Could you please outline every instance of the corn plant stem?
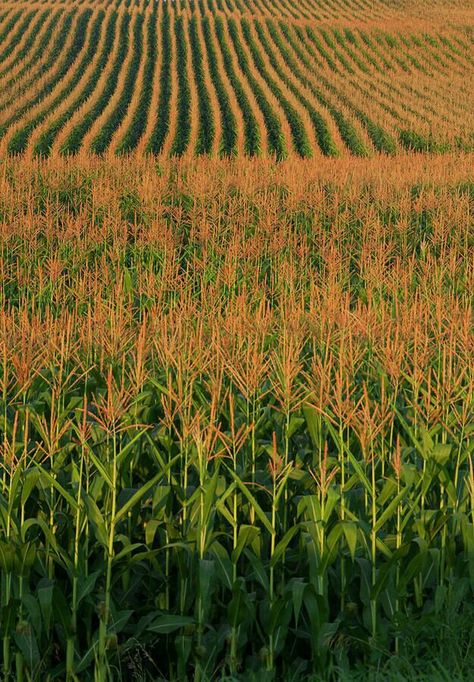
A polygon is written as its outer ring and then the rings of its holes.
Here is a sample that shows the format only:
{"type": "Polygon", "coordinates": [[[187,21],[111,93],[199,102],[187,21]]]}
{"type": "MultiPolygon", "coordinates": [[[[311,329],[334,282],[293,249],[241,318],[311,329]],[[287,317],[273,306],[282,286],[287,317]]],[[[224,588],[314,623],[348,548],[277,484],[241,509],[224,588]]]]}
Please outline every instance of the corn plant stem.
{"type": "Polygon", "coordinates": [[[114,428],[112,436],[112,446],[113,450],[112,465],[112,470],[111,505],[109,527],[108,543],[106,555],[106,572],[105,597],[103,613],[100,621],[99,634],[99,678],[100,682],[107,680],[107,632],[110,619],[111,590],[112,582],[112,570],[114,555],[114,547],[116,516],[117,470],[117,436],[114,428]]]}
{"type": "MultiPolygon", "coordinates": [[[[344,447],[344,429],[343,424],[340,420],[339,424],[338,439],[339,437],[338,449],[340,472],[340,513],[341,521],[344,521],[346,516],[345,493],[346,473],[344,447]]],[[[345,557],[341,555],[340,570],[341,593],[340,600],[340,606],[342,612],[345,607],[345,588],[346,582],[345,567],[345,557]]],[[[349,447],[349,443],[347,443],[347,447],[349,447]]]]}
{"type": "MultiPolygon", "coordinates": [[[[376,533],[377,513],[376,473],[375,455],[373,451],[370,453],[371,461],[371,514],[372,518],[371,539],[371,581],[372,589],[375,588],[377,577],[377,565],[376,561],[377,557],[376,552],[376,543],[377,537],[376,533]]],[[[377,600],[371,596],[371,615],[372,637],[375,639],[377,632],[377,600]]]]}
{"type": "MultiPolygon", "coordinates": [[[[274,471],[273,479],[272,498],[271,521],[271,527],[272,529],[270,541],[270,561],[271,562],[275,551],[276,543],[276,528],[277,502],[276,498],[277,494],[277,473],[274,471]]],[[[268,644],[267,667],[267,671],[273,671],[274,667],[274,641],[273,632],[270,632],[268,644]]],[[[270,563],[269,574],[269,610],[271,614],[274,601],[274,566],[270,563]]]]}
{"type": "Polygon", "coordinates": [[[72,594],[71,615],[71,625],[72,635],[67,639],[66,669],[67,679],[74,679],[74,669],[75,639],[77,630],[78,586],[78,577],[79,555],[81,524],[82,500],[82,484],[84,468],[85,448],[85,443],[81,439],[81,450],[78,487],[77,506],[75,520],[75,533],[74,544],[73,567],[72,594]]]}

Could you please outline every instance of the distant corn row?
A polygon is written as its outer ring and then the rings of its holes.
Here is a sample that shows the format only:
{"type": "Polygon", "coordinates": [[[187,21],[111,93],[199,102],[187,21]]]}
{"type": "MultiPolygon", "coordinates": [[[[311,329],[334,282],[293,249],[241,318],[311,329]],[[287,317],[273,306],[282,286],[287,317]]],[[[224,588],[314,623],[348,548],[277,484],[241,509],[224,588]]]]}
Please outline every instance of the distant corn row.
{"type": "MultiPolygon", "coordinates": [[[[290,20],[315,20],[322,21],[359,19],[370,20],[392,14],[390,3],[382,0],[347,0],[343,3],[338,0],[301,0],[296,4],[286,0],[173,0],[173,5],[180,11],[189,9],[196,10],[203,14],[208,11],[214,9],[226,15],[237,14],[244,14],[281,17],[290,20]]],[[[122,9],[133,10],[134,8],[143,9],[152,4],[152,0],[76,0],[75,5],[81,7],[93,7],[105,9],[122,9]]],[[[72,0],[33,0],[29,5],[38,8],[46,6],[61,7],[68,6],[72,0]]],[[[10,5],[15,6],[14,0],[10,5]]]]}
{"type": "Polygon", "coordinates": [[[365,28],[360,23],[333,26],[286,15],[283,2],[277,17],[262,10],[251,15],[242,7],[226,12],[222,2],[196,3],[104,3],[97,5],[64,3],[64,9],[37,4],[8,8],[0,16],[0,144],[9,155],[27,152],[41,156],[76,153],[82,148],[94,154],[133,152],[137,148],[154,154],[189,155],[194,154],[300,156],[320,156],[394,154],[403,149],[427,152],[474,148],[474,80],[473,33],[470,29],[387,32],[380,24],[365,28]],[[191,120],[191,101],[197,106],[191,120]]]}

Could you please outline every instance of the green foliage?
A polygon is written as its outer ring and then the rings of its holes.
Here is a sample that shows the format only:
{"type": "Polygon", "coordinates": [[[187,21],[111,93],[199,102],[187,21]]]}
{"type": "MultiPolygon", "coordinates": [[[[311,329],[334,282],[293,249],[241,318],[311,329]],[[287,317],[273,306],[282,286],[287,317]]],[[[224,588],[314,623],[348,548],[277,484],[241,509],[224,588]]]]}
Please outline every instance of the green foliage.
{"type": "Polygon", "coordinates": [[[61,148],[62,154],[73,154],[78,152],[82,143],[84,136],[95,121],[105,109],[116,87],[119,75],[123,65],[127,52],[129,39],[128,35],[130,20],[130,15],[124,12],[120,27],[118,50],[110,72],[101,93],[79,122],[71,130],[61,148]]]}
{"type": "MultiPolygon", "coordinates": [[[[12,52],[19,43],[24,34],[27,30],[33,19],[36,15],[37,11],[15,14],[0,35],[0,44],[1,44],[3,36],[12,34],[9,42],[0,54],[0,63],[12,53],[12,52]],[[14,33],[13,30],[20,15],[23,15],[23,20],[14,33]]],[[[46,13],[43,13],[41,16],[44,20],[46,13]]],[[[35,28],[41,26],[41,22],[39,22],[35,28]]],[[[0,72],[1,76],[5,72],[0,72]]]]}
{"type": "Polygon", "coordinates": [[[222,123],[222,139],[220,145],[220,151],[222,155],[231,156],[236,153],[237,125],[235,116],[232,110],[230,99],[228,95],[221,77],[217,63],[217,55],[214,47],[209,16],[205,16],[202,23],[205,45],[209,60],[209,68],[211,77],[216,90],[222,123]]]}
{"type": "MultiPolygon", "coordinates": [[[[78,84],[95,53],[101,30],[101,26],[104,18],[104,12],[100,11],[92,27],[88,46],[73,75],[66,86],[50,104],[15,133],[9,141],[8,146],[9,153],[20,153],[25,150],[30,136],[34,129],[47,118],[49,114],[55,110],[78,84]]],[[[88,21],[91,15],[90,11],[81,15],[74,41],[69,52],[67,60],[63,63],[61,71],[63,76],[72,67],[85,42],[88,21]]]]}
{"type": "MultiPolygon", "coordinates": [[[[35,155],[42,156],[48,156],[55,139],[60,131],[66,123],[83,104],[93,95],[98,81],[106,65],[112,49],[115,33],[117,18],[117,12],[112,12],[105,31],[102,50],[93,72],[79,95],[63,113],[51,123],[47,129],[41,134],[34,148],[35,155]]],[[[96,35],[94,41],[94,35],[82,64],[82,69],[84,70],[95,52],[98,36],[96,35]]]]}
{"type": "MultiPolygon", "coordinates": [[[[280,87],[267,71],[264,61],[255,41],[252,36],[249,22],[243,18],[241,22],[243,34],[251,55],[258,71],[270,89],[281,105],[289,124],[292,133],[294,146],[299,156],[304,157],[308,157],[312,155],[311,148],[303,122],[299,114],[286,97],[280,87]]],[[[262,31],[260,26],[257,23],[257,31],[259,26],[258,34],[261,42],[264,44],[264,48],[269,48],[268,42],[265,42],[265,36],[262,31]]],[[[270,61],[275,68],[276,65],[272,54],[270,61]]]]}
{"type": "MultiPolygon", "coordinates": [[[[23,77],[25,73],[33,71],[33,75],[27,80],[26,84],[22,84],[22,91],[26,90],[35,81],[37,77],[42,75],[51,65],[48,60],[40,62],[38,69],[35,74],[34,67],[40,59],[44,57],[45,51],[50,42],[54,31],[60,20],[63,16],[63,10],[52,12],[48,10],[45,15],[51,18],[35,50],[30,54],[34,42],[37,36],[34,32],[26,42],[24,47],[18,54],[22,60],[27,56],[26,63],[19,69],[18,73],[13,76],[5,82],[4,87],[7,88],[11,87],[15,82],[23,77]]],[[[1,71],[1,76],[6,75],[1,71]]],[[[37,27],[40,28],[41,24],[37,27]]]]}
{"type": "Polygon", "coordinates": [[[142,39],[144,18],[142,12],[136,15],[133,32],[133,50],[126,74],[122,91],[114,108],[91,143],[91,150],[97,154],[103,154],[110,144],[113,135],[122,122],[125,117],[132,98],[143,50],[143,44],[142,39]]]}
{"type": "Polygon", "coordinates": [[[235,19],[231,18],[228,21],[228,26],[229,34],[232,40],[240,68],[245,75],[251,87],[264,118],[267,131],[267,135],[270,151],[275,154],[277,160],[283,159],[287,154],[286,148],[280,121],[271,106],[263,90],[254,76],[252,70],[247,54],[240,40],[235,19]]]}
{"type": "Polygon", "coordinates": [[[160,153],[163,147],[169,127],[170,106],[171,94],[171,44],[170,17],[168,9],[168,3],[164,3],[161,27],[161,51],[160,90],[158,105],[158,109],[156,113],[156,123],[147,146],[147,151],[156,154],[160,153]]]}
{"type": "Polygon", "coordinates": [[[117,153],[125,153],[134,149],[144,133],[147,125],[154,83],[154,76],[157,54],[156,5],[149,16],[147,35],[147,52],[142,81],[143,81],[142,88],[137,108],[128,129],[125,133],[123,138],[117,148],[117,153]]]}
{"type": "Polygon", "coordinates": [[[2,665],[4,679],[125,680],[133,673],[145,680],[211,679],[260,680],[469,680],[473,650],[474,540],[472,482],[474,438],[469,328],[439,315],[439,300],[460,307],[470,297],[468,246],[471,224],[460,220],[459,203],[471,201],[472,183],[410,182],[387,188],[374,180],[308,180],[319,199],[317,208],[306,191],[296,208],[291,190],[271,167],[272,181],[239,194],[220,176],[205,196],[193,194],[182,159],[163,168],[161,192],[151,206],[142,195],[142,170],[130,175],[128,161],[114,158],[110,175],[97,179],[90,170],[34,171],[25,189],[25,168],[10,160],[3,177],[19,194],[7,215],[33,214],[45,231],[12,234],[2,247],[3,303],[0,410],[0,556],[2,665]],[[402,290],[386,277],[369,284],[379,262],[361,264],[361,256],[379,239],[390,246],[391,258],[418,263],[415,281],[402,290]],[[328,225],[334,247],[348,254],[336,273],[343,295],[328,289],[323,253],[328,225]],[[277,213],[289,244],[271,254],[267,217],[277,213]],[[115,181],[113,201],[107,193],[107,227],[97,229],[99,188],[111,186],[115,181]],[[213,217],[218,206],[220,223],[205,243],[206,268],[197,226],[213,217]],[[142,236],[158,221],[173,232],[174,245],[142,236]],[[390,351],[402,328],[406,350],[399,367],[390,364],[390,351]],[[260,250],[228,255],[236,237],[260,250]],[[424,333],[426,351],[421,361],[412,337],[424,333]],[[62,237],[70,224],[81,226],[72,243],[62,237]],[[233,289],[228,280],[229,261],[235,264],[238,285],[233,289]],[[435,230],[442,226],[444,248],[438,251],[435,230]],[[445,264],[454,253],[460,265],[451,271],[445,264]],[[311,299],[315,288],[332,300],[311,299]],[[361,235],[361,226],[370,219],[374,227],[361,235]],[[298,255],[298,272],[289,272],[298,255]],[[300,304],[292,295],[297,282],[300,304]]]}
{"type": "Polygon", "coordinates": [[[175,22],[175,30],[177,53],[177,69],[179,92],[178,102],[177,129],[171,150],[171,154],[179,156],[185,152],[189,144],[190,134],[190,109],[191,93],[188,81],[187,68],[187,61],[188,59],[183,16],[181,15],[176,17],[175,22]]]}
{"type": "MultiPolygon", "coordinates": [[[[68,37],[76,11],[74,10],[66,14],[62,27],[49,55],[48,59],[41,63],[40,72],[34,77],[38,78],[42,73],[48,73],[54,66],[53,74],[49,77],[36,94],[18,109],[14,108],[14,112],[0,125],[0,137],[4,136],[8,129],[13,124],[26,112],[41,101],[61,79],[66,73],[69,67],[72,63],[71,55],[67,55],[62,59],[60,59],[63,49],[68,37]],[[59,68],[57,65],[58,60],[60,60],[59,68]]],[[[83,34],[81,35],[80,27],[85,28],[91,14],[91,10],[86,10],[78,19],[74,41],[73,51],[77,50],[77,46],[84,38],[83,34]]]]}
{"type": "Polygon", "coordinates": [[[194,14],[189,23],[189,33],[191,49],[193,74],[194,74],[197,88],[199,117],[199,127],[196,148],[196,154],[209,154],[212,149],[212,145],[215,131],[213,110],[205,82],[202,53],[198,32],[197,17],[194,14]]]}
{"type": "MultiPolygon", "coordinates": [[[[311,90],[320,103],[327,109],[335,121],[341,136],[344,142],[353,154],[357,156],[366,156],[370,153],[363,142],[360,138],[353,124],[345,117],[343,113],[332,104],[320,89],[312,85],[311,90]]],[[[285,26],[279,23],[286,38],[307,68],[311,68],[311,62],[308,57],[298,46],[293,37],[285,26]]],[[[307,34],[312,42],[316,45],[323,56],[327,54],[320,44],[319,40],[310,27],[307,27],[307,34]]],[[[297,29],[297,35],[305,40],[304,32],[297,29]]],[[[330,88],[330,84],[327,79],[321,78],[325,85],[330,88]]],[[[315,56],[313,51],[312,56],[315,56]]]]}
{"type": "MultiPolygon", "coordinates": [[[[0,70],[0,77],[5,76],[10,70],[14,68],[31,52],[34,42],[50,14],[48,11],[44,11],[39,16],[30,34],[20,50],[19,49],[15,57],[8,65],[8,66],[0,70]]],[[[5,50],[5,54],[9,54],[9,50],[5,50]]],[[[20,33],[23,38],[23,29],[20,33]]]]}
{"type": "Polygon", "coordinates": [[[410,151],[433,153],[431,152],[441,151],[439,144],[434,139],[431,135],[427,137],[414,130],[406,129],[399,131],[399,138],[401,143],[404,148],[410,151]]]}
{"type": "MultiPolygon", "coordinates": [[[[260,25],[256,22],[256,28],[273,66],[293,93],[304,105],[308,112],[317,136],[319,145],[323,153],[328,156],[337,156],[338,152],[337,148],[332,138],[325,120],[321,115],[301,93],[299,89],[290,79],[285,76],[273,54],[270,47],[263,34],[260,25]]],[[[282,40],[276,29],[274,23],[269,20],[267,23],[270,33],[284,60],[290,67],[293,74],[297,75],[299,80],[316,96],[317,92],[308,79],[303,76],[296,63],[284,45],[282,40]]],[[[321,100],[320,96],[316,98],[321,100]]]]}
{"type": "Polygon", "coordinates": [[[224,23],[222,17],[216,15],[215,20],[215,27],[219,46],[222,54],[225,71],[234,90],[243,118],[245,134],[245,151],[250,157],[258,154],[260,150],[260,134],[257,122],[247,96],[237,75],[234,68],[231,54],[228,46],[224,23]]]}

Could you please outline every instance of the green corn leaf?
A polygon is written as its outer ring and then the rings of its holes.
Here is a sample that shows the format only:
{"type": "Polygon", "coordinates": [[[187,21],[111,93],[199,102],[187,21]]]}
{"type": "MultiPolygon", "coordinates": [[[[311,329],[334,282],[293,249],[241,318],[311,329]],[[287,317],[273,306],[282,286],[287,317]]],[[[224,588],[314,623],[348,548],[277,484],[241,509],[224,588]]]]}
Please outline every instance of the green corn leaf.
{"type": "Polygon", "coordinates": [[[72,510],[77,511],[78,505],[77,501],[73,498],[71,494],[67,492],[61,484],[51,475],[49,471],[36,462],[35,465],[41,473],[41,476],[45,478],[59,493],[65,500],[71,508],[72,510]]]}
{"type": "Polygon", "coordinates": [[[107,465],[100,460],[94,453],[92,448],[88,448],[88,455],[93,463],[100,474],[101,479],[107,484],[110,490],[114,490],[114,484],[111,475],[107,469],[107,465]]]}
{"type": "Polygon", "coordinates": [[[303,597],[307,584],[303,579],[292,579],[287,587],[290,591],[292,600],[294,617],[296,627],[298,627],[298,623],[301,610],[303,602],[303,597]]]}
{"type": "Polygon", "coordinates": [[[166,635],[193,624],[194,620],[192,617],[168,614],[169,615],[160,615],[148,626],[147,630],[154,633],[159,634],[166,635]]]}
{"type": "Polygon", "coordinates": [[[437,443],[432,449],[430,454],[431,458],[435,460],[438,464],[443,465],[449,461],[452,450],[452,444],[447,444],[437,443]]]}
{"type": "Polygon", "coordinates": [[[334,440],[341,446],[343,450],[347,455],[350,461],[358,476],[360,481],[364,486],[370,496],[372,496],[373,492],[371,484],[361,465],[360,461],[355,457],[344,441],[339,441],[339,436],[332,424],[328,423],[328,427],[334,440]]]}
{"type": "Polygon", "coordinates": [[[251,545],[254,541],[260,534],[260,528],[254,526],[246,525],[241,525],[239,528],[238,540],[235,548],[232,553],[232,561],[235,565],[237,563],[241,554],[243,550],[247,545],[251,545]]]}
{"type": "Polygon", "coordinates": [[[118,511],[116,515],[116,523],[119,523],[128,513],[144,496],[148,494],[153,487],[162,477],[162,472],[159,472],[140,488],[136,491],[134,495],[130,497],[124,505],[118,511]]]}
{"type": "Polygon", "coordinates": [[[353,562],[354,560],[357,547],[358,533],[358,529],[357,525],[353,522],[347,521],[342,522],[343,531],[351,556],[353,562]]]}
{"type": "Polygon", "coordinates": [[[92,573],[86,576],[79,576],[78,582],[77,597],[77,605],[79,606],[83,599],[84,599],[93,592],[98,579],[101,574],[101,570],[97,570],[92,573]]]}
{"type": "Polygon", "coordinates": [[[294,536],[299,532],[300,528],[300,524],[296,524],[290,528],[276,546],[273,554],[270,561],[270,566],[273,568],[284,553],[288,545],[294,536]]]}
{"type": "Polygon", "coordinates": [[[316,449],[320,447],[321,434],[320,433],[320,416],[317,410],[313,407],[309,405],[305,405],[301,408],[305,419],[312,443],[313,447],[316,449]]]}
{"type": "Polygon", "coordinates": [[[249,561],[252,566],[255,577],[262,586],[267,593],[269,589],[269,580],[263,564],[261,560],[251,552],[245,548],[244,554],[249,561]]]}
{"type": "Polygon", "coordinates": [[[52,614],[54,583],[51,581],[43,579],[38,586],[37,591],[37,595],[42,615],[43,623],[45,632],[48,632],[50,627],[52,614]]]}
{"type": "Polygon", "coordinates": [[[375,525],[375,532],[379,531],[388,520],[393,518],[395,512],[398,506],[407,494],[409,492],[409,488],[405,487],[395,497],[386,508],[380,516],[378,516],[377,521],[375,525]]]}
{"type": "Polygon", "coordinates": [[[26,622],[14,632],[13,637],[16,645],[20,651],[27,667],[30,671],[34,671],[40,660],[40,654],[36,637],[30,624],[26,622]]]}
{"type": "Polygon", "coordinates": [[[25,475],[23,481],[21,495],[21,504],[23,507],[26,503],[37,484],[41,474],[38,469],[30,469],[25,475]]]}
{"type": "Polygon", "coordinates": [[[127,444],[120,449],[117,455],[117,466],[120,466],[122,462],[125,458],[127,454],[131,451],[134,446],[145,434],[149,435],[146,430],[142,430],[135,434],[134,436],[127,444]]]}
{"type": "Polygon", "coordinates": [[[231,468],[224,464],[227,469],[238,487],[250,503],[259,519],[265,527],[271,535],[273,531],[270,521],[259,505],[254,497],[250,492],[248,488],[240,478],[231,468]]]}
{"type": "Polygon", "coordinates": [[[96,538],[101,545],[106,549],[108,549],[108,541],[109,541],[107,528],[105,520],[96,503],[91,496],[84,492],[83,493],[83,499],[87,512],[87,517],[89,521],[93,526],[96,538]]]}

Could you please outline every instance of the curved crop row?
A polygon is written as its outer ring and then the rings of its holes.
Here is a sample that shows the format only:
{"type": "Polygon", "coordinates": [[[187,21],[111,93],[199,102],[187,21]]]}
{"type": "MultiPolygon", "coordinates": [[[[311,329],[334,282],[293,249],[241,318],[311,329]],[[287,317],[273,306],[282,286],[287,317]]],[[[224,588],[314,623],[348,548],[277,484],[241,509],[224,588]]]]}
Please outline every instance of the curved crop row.
{"type": "Polygon", "coordinates": [[[217,63],[217,57],[212,38],[209,18],[207,15],[203,20],[203,33],[207,52],[209,59],[209,67],[211,76],[217,95],[223,128],[221,145],[220,150],[224,155],[231,155],[235,153],[236,149],[237,132],[236,127],[236,119],[232,109],[230,100],[221,77],[217,63]]]}
{"type": "Polygon", "coordinates": [[[98,81],[106,65],[113,47],[118,13],[115,10],[110,13],[110,18],[106,28],[102,49],[99,58],[93,71],[79,96],[75,98],[68,108],[55,120],[51,124],[40,136],[34,148],[35,155],[48,156],[55,140],[59,132],[67,122],[74,114],[93,94],[98,81]]]}
{"type": "Polygon", "coordinates": [[[170,18],[168,3],[164,3],[161,24],[161,47],[162,59],[159,80],[160,87],[157,111],[157,120],[146,148],[148,152],[155,154],[159,154],[162,150],[169,128],[170,107],[171,93],[171,66],[172,54],[171,41],[170,18]]]}
{"type": "Polygon", "coordinates": [[[199,117],[199,124],[198,137],[196,147],[196,154],[210,154],[215,132],[214,120],[214,116],[210,99],[205,83],[205,76],[203,66],[203,61],[201,47],[197,27],[197,22],[196,15],[193,15],[189,24],[189,31],[193,69],[197,86],[199,117]]]}
{"type": "Polygon", "coordinates": [[[0,44],[7,40],[11,34],[12,31],[16,24],[19,20],[23,13],[22,10],[14,13],[6,23],[4,28],[0,33],[0,44]]]}
{"type": "Polygon", "coordinates": [[[117,148],[117,153],[125,153],[130,151],[136,147],[146,128],[153,90],[154,74],[157,55],[157,40],[156,21],[157,17],[155,5],[149,16],[147,35],[147,52],[142,81],[142,88],[137,109],[127,130],[122,140],[117,148]]]}
{"type": "Polygon", "coordinates": [[[39,16],[37,21],[33,26],[24,44],[7,66],[0,70],[0,79],[4,77],[8,73],[10,73],[30,52],[34,43],[46,21],[47,17],[50,15],[49,11],[44,11],[39,16]]]}
{"type": "Polygon", "coordinates": [[[285,96],[281,88],[268,72],[261,54],[252,36],[248,20],[242,18],[241,22],[243,35],[257,70],[266,83],[273,94],[280,104],[288,121],[293,138],[295,149],[300,157],[311,157],[312,151],[305,127],[300,115],[285,96]]]}
{"type": "Polygon", "coordinates": [[[270,149],[275,155],[278,160],[283,159],[287,154],[284,137],[282,131],[281,124],[267,99],[263,90],[253,75],[248,59],[247,54],[240,41],[237,30],[235,19],[231,18],[228,21],[229,34],[232,40],[239,64],[242,71],[246,77],[249,83],[264,117],[267,130],[267,135],[270,149]]]}
{"type": "Polygon", "coordinates": [[[75,125],[69,133],[61,148],[61,152],[65,154],[73,154],[78,152],[82,143],[84,136],[94,122],[106,107],[116,87],[120,71],[127,52],[128,44],[128,35],[130,20],[130,14],[124,12],[120,28],[119,41],[119,46],[111,72],[108,77],[104,88],[96,101],[84,115],[81,121],[75,125]]]}
{"type": "MultiPolygon", "coordinates": [[[[281,53],[285,61],[295,74],[298,74],[303,83],[305,84],[319,103],[328,111],[335,122],[343,141],[349,150],[356,156],[368,156],[368,151],[351,122],[335,107],[331,103],[326,97],[323,92],[301,74],[299,66],[286,47],[273,26],[271,31],[274,41],[281,53]]],[[[293,39],[285,24],[280,23],[281,29],[288,43],[293,49],[301,61],[306,67],[310,71],[314,70],[314,66],[293,39]]]]}
{"type": "MultiPolygon", "coordinates": [[[[57,82],[61,79],[65,72],[64,67],[69,67],[69,55],[66,55],[62,61],[60,59],[70,33],[74,17],[76,13],[73,11],[66,15],[65,20],[49,55],[47,60],[41,66],[39,75],[53,72],[33,98],[28,100],[12,113],[8,119],[0,126],[0,138],[4,135],[7,129],[15,122],[20,119],[23,114],[41,101],[52,89],[57,82]],[[56,68],[59,62],[59,67],[56,68]]],[[[29,86],[37,80],[38,73],[29,82],[29,86]]],[[[77,25],[73,41],[78,37],[77,25]]],[[[78,23],[82,23],[80,17],[78,23]]]]}
{"type": "MultiPolygon", "coordinates": [[[[335,99],[345,105],[362,124],[376,149],[381,152],[392,154],[396,151],[396,145],[392,136],[366,114],[356,107],[351,100],[347,97],[328,79],[321,75],[320,77],[321,81],[327,90],[334,95],[335,99]]],[[[332,71],[343,77],[346,71],[341,72],[336,64],[330,57],[318,38],[312,29],[308,27],[306,32],[310,40],[324,59],[327,61],[332,71]]],[[[350,136],[360,149],[362,153],[357,153],[354,148],[348,145],[353,153],[364,156],[369,152],[361,140],[359,144],[355,141],[358,136],[353,126],[353,135],[350,136]]],[[[347,64],[346,72],[353,73],[355,72],[345,58],[345,56],[338,52],[338,59],[343,64],[347,64]]],[[[304,64],[310,69],[306,55],[301,54],[293,42],[292,43],[293,47],[304,64]]],[[[305,45],[307,45],[305,38],[303,38],[305,45]]],[[[379,105],[384,108],[383,104],[379,105]]],[[[340,129],[342,135],[343,131],[340,129]]]]}
{"type": "MultiPolygon", "coordinates": [[[[356,65],[364,74],[363,78],[358,78],[357,87],[361,92],[369,97],[373,98],[375,91],[377,99],[376,102],[380,108],[387,112],[394,119],[402,119],[398,111],[391,105],[394,100],[402,101],[406,98],[406,94],[396,86],[393,79],[387,80],[384,71],[365,49],[363,51],[366,55],[365,59],[374,67],[376,73],[372,70],[363,62],[355,51],[349,47],[343,35],[338,31],[334,29],[334,35],[339,45],[343,49],[356,65]],[[369,87],[364,86],[363,82],[364,78],[369,87]],[[391,103],[387,103],[387,97],[391,103]],[[376,74],[380,74],[379,78],[376,74]]],[[[420,112],[405,103],[404,110],[409,112],[415,116],[420,117],[420,112]]],[[[350,38],[346,37],[349,43],[360,48],[357,42],[354,34],[350,34],[350,38]]],[[[357,113],[358,118],[362,121],[362,117],[357,113]]]]}
{"type": "MultiPolygon", "coordinates": [[[[256,20],[255,26],[260,41],[267,55],[274,70],[287,87],[306,109],[308,113],[317,137],[318,143],[323,154],[327,156],[338,156],[338,150],[333,140],[326,122],[323,117],[312,105],[309,101],[302,93],[299,87],[285,74],[277,60],[264,32],[262,25],[256,20]]],[[[269,18],[266,23],[270,30],[272,22],[269,18]]]]}
{"type": "MultiPolygon", "coordinates": [[[[44,32],[40,39],[38,44],[32,55],[28,59],[20,68],[18,72],[11,76],[2,86],[7,93],[14,83],[19,82],[28,72],[29,76],[26,82],[22,83],[20,87],[20,91],[24,91],[42,75],[46,72],[49,59],[41,63],[37,71],[33,72],[33,68],[44,56],[47,48],[60,21],[63,16],[63,10],[53,13],[50,21],[46,27],[44,32]]],[[[34,35],[25,47],[31,47],[38,36],[34,35]]],[[[29,55],[29,49],[23,56],[29,55]]],[[[6,108],[2,104],[1,109],[6,108]]]]}
{"type": "Polygon", "coordinates": [[[234,91],[243,119],[245,138],[245,152],[251,156],[256,155],[260,152],[260,133],[258,124],[247,96],[241,83],[235,71],[231,54],[228,46],[226,42],[226,37],[222,18],[218,15],[215,19],[215,24],[216,34],[223,61],[225,72],[234,91]]]}
{"type": "MultiPolygon", "coordinates": [[[[380,108],[387,112],[396,122],[394,127],[400,131],[400,127],[406,125],[404,114],[409,113],[424,123],[427,115],[436,119],[444,119],[438,108],[434,107],[428,102],[428,98],[419,87],[415,88],[409,84],[403,83],[398,87],[390,80],[385,79],[385,70],[376,62],[374,68],[380,75],[380,79],[374,78],[373,72],[362,68],[363,64],[354,52],[348,46],[342,34],[334,30],[335,37],[339,44],[366,75],[367,86],[364,87],[362,83],[358,82],[357,86],[364,95],[371,98],[376,91],[376,102],[380,108]],[[403,102],[403,112],[398,112],[393,105],[397,102],[403,102]],[[416,96],[411,105],[406,102],[407,94],[416,96]]],[[[389,133],[369,119],[366,113],[352,105],[354,113],[364,126],[377,150],[393,154],[396,150],[395,141],[389,133]]],[[[347,40],[361,49],[354,34],[346,35],[347,40]]],[[[341,93],[337,93],[341,100],[347,102],[349,98],[341,93]]],[[[366,53],[366,58],[371,64],[370,55],[366,53]]]]}
{"type": "Polygon", "coordinates": [[[175,18],[175,29],[177,52],[177,62],[178,88],[179,94],[178,101],[177,124],[177,129],[171,150],[171,154],[179,156],[183,154],[188,146],[190,137],[190,102],[191,96],[190,87],[187,78],[187,50],[184,29],[183,17],[182,15],[175,18]]]}
{"type": "MultiPolygon", "coordinates": [[[[349,99],[334,86],[334,84],[324,79],[326,88],[331,92],[346,106],[350,109],[359,120],[365,128],[374,146],[377,151],[392,154],[396,153],[396,144],[394,139],[386,130],[376,123],[365,113],[351,103],[349,99]]],[[[361,71],[367,74],[373,73],[368,67],[346,43],[341,33],[335,28],[333,33],[337,42],[344,49],[361,71]]],[[[345,56],[337,48],[336,52],[339,59],[343,64],[348,64],[345,56]]],[[[389,111],[391,115],[397,118],[397,113],[385,106],[384,102],[379,102],[380,107],[389,111]]],[[[329,39],[328,45],[335,51],[333,40],[329,39]]],[[[356,41],[352,33],[349,41],[354,43],[356,41]]]]}
{"type": "Polygon", "coordinates": [[[101,154],[106,150],[110,143],[113,135],[125,117],[128,108],[132,97],[142,55],[143,48],[142,39],[144,18],[142,13],[138,13],[136,17],[133,33],[133,52],[126,75],[122,92],[114,109],[91,144],[91,150],[97,154],[101,154]]]}
{"type": "MultiPolygon", "coordinates": [[[[23,127],[16,131],[10,140],[8,146],[9,153],[20,153],[25,150],[30,136],[33,130],[46,119],[48,115],[56,109],[76,86],[80,81],[87,67],[93,59],[100,36],[101,28],[104,17],[104,12],[100,10],[92,26],[88,46],[74,74],[66,86],[43,111],[41,111],[23,127]]],[[[87,9],[80,18],[74,41],[68,53],[68,58],[64,63],[61,71],[64,76],[74,63],[85,43],[87,24],[92,12],[87,9]]]]}
{"type": "Polygon", "coordinates": [[[10,41],[0,53],[0,64],[11,55],[13,51],[17,46],[21,40],[37,13],[37,11],[33,11],[28,13],[24,17],[22,22],[17,26],[17,29],[13,34],[11,28],[9,33],[12,33],[10,41]]]}

